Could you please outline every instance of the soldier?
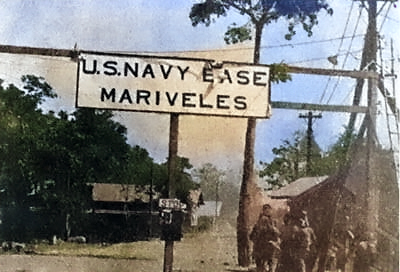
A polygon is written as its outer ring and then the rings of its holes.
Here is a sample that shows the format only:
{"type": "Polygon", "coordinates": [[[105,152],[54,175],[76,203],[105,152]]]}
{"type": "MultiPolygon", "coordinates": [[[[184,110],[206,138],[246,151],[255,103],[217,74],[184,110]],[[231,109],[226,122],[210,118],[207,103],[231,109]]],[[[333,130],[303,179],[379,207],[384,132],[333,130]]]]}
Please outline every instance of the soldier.
{"type": "Polygon", "coordinates": [[[315,259],[310,254],[311,250],[316,239],[313,229],[308,224],[308,219],[305,211],[298,212],[291,211],[285,218],[285,224],[282,236],[282,243],[281,248],[282,248],[279,271],[282,272],[301,272],[312,271],[315,261],[315,259]]]}
{"type": "Polygon", "coordinates": [[[280,250],[280,239],[279,237],[280,233],[276,225],[276,222],[272,218],[271,214],[272,208],[269,204],[265,204],[262,209],[262,211],[259,218],[250,235],[250,238],[253,242],[253,255],[256,265],[256,272],[263,272],[267,271],[271,272],[275,272],[277,265],[278,261],[278,257],[280,250]],[[265,265],[268,265],[268,268],[266,269],[265,265]]]}
{"type": "Polygon", "coordinates": [[[354,272],[365,272],[372,271],[372,267],[375,261],[377,253],[377,241],[374,233],[370,232],[366,234],[366,238],[357,244],[355,254],[353,269],[354,272]]]}

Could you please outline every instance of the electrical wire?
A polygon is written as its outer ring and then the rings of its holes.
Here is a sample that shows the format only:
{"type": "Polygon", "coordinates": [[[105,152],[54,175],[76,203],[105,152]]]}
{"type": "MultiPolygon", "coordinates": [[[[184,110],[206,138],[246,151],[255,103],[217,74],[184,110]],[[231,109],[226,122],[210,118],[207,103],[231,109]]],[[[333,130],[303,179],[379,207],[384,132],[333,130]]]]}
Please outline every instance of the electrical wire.
{"type": "MultiPolygon", "coordinates": [[[[388,7],[384,16],[383,20],[379,29],[379,32],[382,32],[383,26],[387,19],[388,19],[388,15],[391,8],[391,5],[388,5],[388,7]]],[[[384,6],[386,4],[385,2],[384,6]]],[[[382,8],[383,10],[383,7],[382,8]]]]}
{"type": "MultiPolygon", "coordinates": [[[[341,69],[343,70],[347,62],[348,57],[350,54],[350,50],[352,46],[353,42],[353,38],[350,43],[346,54],[345,57],[344,61],[343,61],[341,69]]],[[[338,87],[339,83],[341,79],[341,77],[338,77],[336,83],[333,88],[331,94],[328,99],[326,103],[327,104],[330,102],[333,96],[333,95],[336,91],[338,87]]],[[[354,34],[356,33],[358,28],[361,16],[361,14],[363,13],[359,12],[359,16],[358,16],[357,20],[353,33],[354,34]]]]}
{"type": "MultiPolygon", "coordinates": [[[[320,40],[311,41],[294,43],[287,43],[283,44],[269,45],[262,46],[259,48],[264,49],[270,49],[277,48],[292,47],[311,45],[309,44],[329,43],[337,40],[348,39],[353,39],[356,37],[362,37],[365,35],[361,34],[358,34],[358,35],[333,38],[320,40]]],[[[180,53],[201,52],[208,52],[212,51],[217,52],[240,51],[249,50],[254,50],[254,46],[242,46],[244,47],[232,48],[224,48],[212,49],[190,50],[168,51],[168,53],[180,53]]],[[[132,53],[132,51],[111,51],[114,53],[132,53]]],[[[149,53],[149,51],[141,51],[139,52],[135,52],[138,53],[149,53]]],[[[151,51],[151,53],[165,53],[165,51],[156,52],[152,51],[151,51]]]]}
{"type": "MultiPolygon", "coordinates": [[[[297,61],[292,61],[286,63],[289,65],[303,63],[312,62],[322,60],[326,60],[326,56],[322,56],[324,57],[319,57],[315,58],[305,59],[297,61]]],[[[338,56],[342,56],[347,54],[351,55],[362,52],[364,50],[362,49],[358,49],[360,50],[355,50],[353,51],[340,54],[336,55],[338,56]]],[[[355,59],[357,58],[355,57],[354,57],[355,59]]]]}
{"type": "MultiPolygon", "coordinates": [[[[339,43],[338,53],[339,53],[343,44],[344,39],[343,38],[344,37],[348,27],[350,19],[351,14],[354,6],[354,2],[352,2],[351,7],[348,14],[345,25],[343,33],[342,38],[341,40],[340,38],[340,45],[339,43]]],[[[332,77],[330,76],[328,79],[328,80],[323,92],[319,101],[319,103],[322,103],[322,101],[325,96],[330,82],[332,77]]],[[[332,65],[335,66],[335,64],[332,65]]]]}
{"type": "Polygon", "coordinates": [[[289,47],[299,46],[306,45],[321,43],[331,42],[333,41],[347,39],[353,39],[358,36],[359,37],[363,36],[363,34],[358,34],[360,35],[352,36],[345,36],[334,38],[327,39],[321,40],[312,41],[295,43],[291,44],[290,43],[278,45],[265,46],[261,46],[261,48],[266,49],[276,48],[289,47]]]}
{"type": "MultiPolygon", "coordinates": [[[[347,92],[347,93],[340,103],[338,104],[346,104],[348,100],[349,99],[350,99],[351,92],[347,92]]],[[[348,89],[355,89],[356,85],[357,85],[355,81],[353,81],[353,83],[351,87],[348,89]]]]}
{"type": "MultiPolygon", "coordinates": [[[[384,99],[384,105],[386,117],[386,125],[388,133],[389,143],[390,149],[391,151],[393,147],[393,143],[391,135],[391,130],[389,117],[388,102],[387,92],[385,87],[383,85],[384,91],[383,97],[384,99]]],[[[381,42],[379,39],[379,54],[381,65],[383,69],[383,57],[381,42]]],[[[381,71],[380,73],[382,78],[384,78],[383,70],[382,68],[381,71]]]]}
{"type": "MultiPolygon", "coordinates": [[[[344,61],[343,61],[341,69],[345,69],[344,68],[347,62],[349,55],[352,55],[351,50],[351,48],[353,45],[354,38],[357,32],[360,22],[362,14],[362,9],[360,9],[359,15],[356,21],[356,23],[353,31],[352,38],[348,47],[347,52],[345,55],[344,61]]],[[[341,80],[341,77],[338,77],[334,86],[329,97],[328,98],[326,102],[326,104],[329,104],[334,94],[335,94],[341,80]]],[[[349,18],[353,8],[353,4],[352,6],[349,13],[349,18]]],[[[346,31],[348,25],[348,21],[347,20],[345,31],[346,31]]],[[[339,53],[341,49],[341,45],[338,50],[339,53]]],[[[322,96],[320,101],[322,104],[322,101],[323,97],[322,96]]],[[[327,88],[329,83],[329,81],[326,87],[327,88]]]]}
{"type": "MultiPolygon", "coordinates": [[[[391,19],[388,15],[391,7],[390,3],[387,9],[383,20],[381,25],[379,29],[380,29],[379,32],[381,32],[383,28],[384,22],[385,24],[386,19],[391,19]]],[[[387,3],[386,1],[378,13],[382,12],[384,8],[384,7],[387,3]]],[[[349,54],[347,54],[346,56],[346,60],[345,58],[344,63],[346,62],[348,55],[351,54],[349,49],[349,54]]],[[[359,15],[357,24],[358,25],[360,20],[361,14],[360,12],[360,17],[359,15]]],[[[345,99],[349,98],[347,94],[345,99]]],[[[354,31],[353,35],[357,32],[355,31],[354,31]]],[[[342,68],[342,70],[344,66],[343,64],[342,68]]],[[[329,98],[328,102],[330,100],[329,98]]],[[[350,50],[350,45],[349,48],[350,50]]],[[[352,41],[351,42],[352,44],[352,41]]],[[[382,68],[383,70],[383,67],[382,68]]]]}

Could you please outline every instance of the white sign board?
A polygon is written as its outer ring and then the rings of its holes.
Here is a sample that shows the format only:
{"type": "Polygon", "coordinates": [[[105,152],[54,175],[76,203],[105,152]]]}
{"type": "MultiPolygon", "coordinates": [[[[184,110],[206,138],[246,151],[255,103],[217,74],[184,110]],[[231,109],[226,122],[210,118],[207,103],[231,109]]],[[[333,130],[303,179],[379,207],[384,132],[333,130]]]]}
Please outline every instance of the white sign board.
{"type": "Polygon", "coordinates": [[[253,117],[264,118],[269,117],[270,90],[269,85],[269,67],[265,66],[239,63],[224,63],[217,65],[210,60],[132,55],[89,53],[81,53],[79,58],[78,73],[76,106],[118,110],[153,112],[199,114],[241,117],[253,117]]]}
{"type": "Polygon", "coordinates": [[[181,203],[179,199],[159,199],[159,208],[169,209],[174,210],[181,210],[186,208],[186,204],[182,203],[181,203]]]}

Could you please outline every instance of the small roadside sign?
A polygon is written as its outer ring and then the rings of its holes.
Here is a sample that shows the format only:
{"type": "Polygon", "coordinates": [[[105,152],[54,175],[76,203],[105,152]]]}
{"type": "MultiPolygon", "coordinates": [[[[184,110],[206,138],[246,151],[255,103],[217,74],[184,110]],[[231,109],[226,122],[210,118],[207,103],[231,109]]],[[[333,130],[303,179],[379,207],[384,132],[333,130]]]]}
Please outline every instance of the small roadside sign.
{"type": "Polygon", "coordinates": [[[164,209],[177,210],[181,210],[186,209],[186,204],[182,203],[181,203],[179,199],[159,199],[159,208],[164,209]]]}

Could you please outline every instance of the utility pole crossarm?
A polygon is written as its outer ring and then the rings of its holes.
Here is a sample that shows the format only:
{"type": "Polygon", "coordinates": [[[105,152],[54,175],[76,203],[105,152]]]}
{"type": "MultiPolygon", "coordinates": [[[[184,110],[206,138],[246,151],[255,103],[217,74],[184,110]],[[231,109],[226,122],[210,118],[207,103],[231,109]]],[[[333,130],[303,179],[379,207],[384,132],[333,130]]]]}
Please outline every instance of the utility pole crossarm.
{"type": "Polygon", "coordinates": [[[292,66],[288,66],[288,71],[289,73],[310,74],[318,75],[333,76],[339,76],[355,78],[359,78],[366,79],[370,78],[377,79],[379,78],[379,74],[377,72],[373,71],[361,70],[363,71],[351,70],[342,70],[332,69],[314,68],[304,67],[292,66]]]}
{"type": "Polygon", "coordinates": [[[302,110],[325,111],[336,112],[359,113],[367,113],[368,109],[368,107],[364,106],[357,106],[335,105],[328,105],[318,104],[293,102],[277,101],[272,101],[271,104],[272,108],[290,109],[295,110],[302,110]]]}

